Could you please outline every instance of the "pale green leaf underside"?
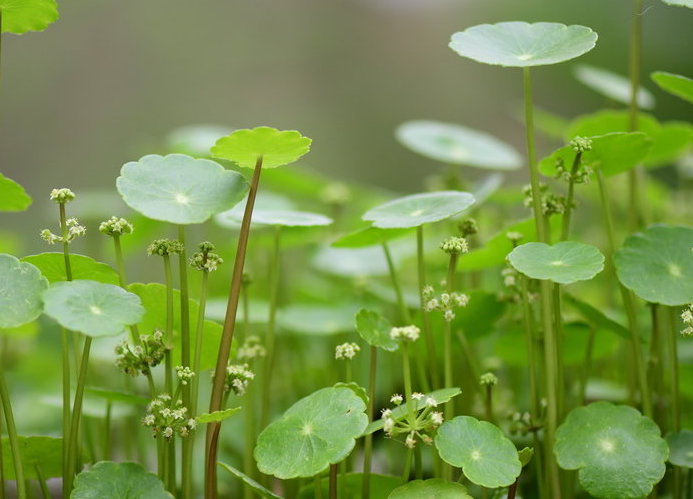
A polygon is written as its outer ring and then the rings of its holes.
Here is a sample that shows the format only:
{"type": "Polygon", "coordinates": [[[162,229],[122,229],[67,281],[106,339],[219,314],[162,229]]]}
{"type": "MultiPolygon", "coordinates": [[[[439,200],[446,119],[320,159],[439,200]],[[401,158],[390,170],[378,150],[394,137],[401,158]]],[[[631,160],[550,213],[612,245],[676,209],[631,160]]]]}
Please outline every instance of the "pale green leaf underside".
{"type": "MultiPolygon", "coordinates": [[[[323,215],[309,212],[281,209],[257,209],[254,207],[251,220],[253,224],[264,225],[294,227],[308,227],[327,226],[333,223],[332,219],[323,215]]],[[[233,222],[233,226],[239,226],[243,218],[243,210],[234,209],[220,213],[214,218],[222,225],[229,226],[228,221],[233,222]]],[[[244,208],[246,203],[242,203],[244,208]]]]}
{"type": "MultiPolygon", "coordinates": [[[[595,91],[615,101],[625,104],[629,104],[631,97],[631,84],[629,79],[621,75],[605,69],[585,64],[576,65],[575,71],[575,75],[578,80],[595,91]]],[[[645,88],[641,86],[638,90],[637,95],[637,102],[639,107],[645,109],[652,109],[655,104],[654,96],[645,88]]]]}
{"type": "Polygon", "coordinates": [[[45,305],[45,313],[67,329],[83,333],[91,337],[113,336],[121,334],[128,325],[136,324],[142,317],[145,311],[138,296],[128,292],[118,286],[86,280],[53,283],[43,294],[45,305]]]}
{"type": "Polygon", "coordinates": [[[415,194],[396,199],[371,209],[362,216],[362,220],[371,221],[376,228],[406,228],[417,227],[429,223],[440,221],[461,213],[474,204],[475,199],[472,194],[460,191],[441,191],[437,192],[415,194]]]}
{"type": "MultiPolygon", "coordinates": [[[[72,277],[75,280],[91,280],[109,284],[119,284],[119,278],[116,270],[104,263],[99,262],[87,256],[76,254],[69,254],[72,277]]],[[[64,253],[51,252],[32,255],[22,258],[22,261],[29,263],[37,267],[50,283],[62,281],[66,281],[64,253]]]]}
{"type": "Polygon", "coordinates": [[[679,432],[667,435],[666,440],[670,450],[669,461],[676,466],[693,469],[693,431],[689,430],[682,430],[679,432]]]}
{"type": "Polygon", "coordinates": [[[220,138],[211,149],[212,157],[229,160],[244,168],[254,168],[259,157],[262,157],[262,168],[272,168],[292,163],[310,151],[311,139],[303,136],[297,131],[282,131],[265,126],[252,129],[245,129],[237,130],[225,137],[220,138]]]}
{"type": "Polygon", "coordinates": [[[459,416],[444,423],[438,430],[435,440],[435,444],[442,459],[451,465],[462,468],[463,473],[472,482],[481,486],[493,488],[511,485],[519,475],[522,467],[519,459],[517,450],[512,442],[504,436],[503,432],[493,424],[467,416],[459,416]]]}
{"type": "Polygon", "coordinates": [[[358,333],[362,339],[372,346],[381,348],[387,351],[394,351],[398,349],[399,345],[398,341],[391,338],[390,333],[392,326],[388,319],[377,312],[372,310],[362,309],[355,315],[355,326],[358,333]]]}
{"type": "Polygon", "coordinates": [[[575,58],[591,50],[596,44],[597,34],[587,27],[576,25],[568,26],[558,23],[501,22],[496,24],[484,24],[471,27],[452,36],[449,46],[460,55],[482,63],[512,67],[525,67],[554,64],[575,58]]]}
{"type": "Polygon", "coordinates": [[[12,212],[25,211],[32,203],[32,199],[26,192],[22,186],[16,182],[0,174],[0,211],[12,212]]]}
{"type": "Polygon", "coordinates": [[[96,463],[90,470],[84,471],[75,478],[75,486],[70,499],[173,499],[172,495],[166,491],[160,479],[155,475],[146,471],[141,465],[132,462],[116,463],[108,461],[96,463]]]}
{"type": "Polygon", "coordinates": [[[22,34],[29,31],[43,31],[49,25],[59,18],[57,4],[55,0],[0,0],[0,9],[2,16],[2,24],[1,29],[2,33],[7,33],[22,34]]]}
{"type": "Polygon", "coordinates": [[[577,281],[590,279],[603,270],[604,266],[604,257],[596,247],[581,243],[570,241],[564,241],[551,246],[537,242],[526,243],[515,248],[508,256],[509,261],[515,269],[533,279],[549,280],[562,284],[569,284],[577,281]]]}
{"type": "MultiPolygon", "coordinates": [[[[591,138],[592,144],[592,149],[584,152],[581,157],[581,164],[590,167],[594,170],[599,169],[608,177],[628,170],[641,163],[647,156],[652,146],[652,141],[646,134],[639,132],[628,133],[622,132],[616,132],[591,138]]],[[[540,161],[539,166],[541,173],[547,176],[555,176],[557,172],[556,165],[560,162],[567,171],[571,169],[576,153],[569,145],[556,150],[549,156],[540,161]]]]}
{"type": "Polygon", "coordinates": [[[570,412],[561,426],[557,429],[554,450],[559,464],[563,469],[579,470],[579,481],[583,488],[593,496],[601,498],[638,498],[647,496],[664,475],[668,450],[666,442],[661,438],[659,428],[652,420],[641,415],[636,409],[626,406],[617,406],[608,402],[598,402],[577,408],[570,412]]]}
{"type": "Polygon", "coordinates": [[[459,125],[435,121],[420,120],[405,122],[396,129],[395,136],[404,146],[415,152],[434,160],[449,164],[455,164],[483,168],[503,170],[513,170],[519,168],[522,164],[522,158],[514,148],[489,134],[459,125]]]}
{"type": "Polygon", "coordinates": [[[681,75],[660,71],[651,74],[651,78],[659,87],[668,92],[693,104],[693,79],[681,75]]]}
{"type": "Polygon", "coordinates": [[[241,407],[237,407],[235,408],[230,408],[225,410],[217,411],[210,413],[206,413],[198,415],[195,419],[198,423],[203,424],[215,422],[219,422],[229,418],[241,410],[241,407]]]}
{"type": "Polygon", "coordinates": [[[42,294],[48,287],[48,282],[42,275],[38,268],[28,263],[21,262],[13,256],[5,254],[0,254],[0,328],[10,328],[17,327],[30,322],[37,318],[41,313],[43,308],[42,299],[42,294]]]}
{"type": "Polygon", "coordinates": [[[622,284],[646,301],[673,306],[687,304],[693,302],[693,229],[686,227],[660,225],[651,227],[642,232],[629,236],[622,247],[615,253],[614,260],[618,277],[622,284]]]}
{"type": "Polygon", "coordinates": [[[673,6],[679,6],[684,7],[693,8],[693,0],[662,0],[667,4],[673,6]]]}
{"type": "Polygon", "coordinates": [[[355,440],[367,426],[368,419],[365,413],[366,403],[348,387],[321,389],[295,403],[282,417],[265,428],[258,438],[254,453],[258,467],[261,472],[285,479],[300,477],[311,477],[345,458],[354,448],[355,440]]]}
{"type": "MultiPolygon", "coordinates": [[[[255,212],[264,211],[269,211],[274,212],[287,210],[290,211],[295,211],[295,205],[291,200],[284,196],[265,190],[261,190],[257,193],[253,209],[253,221],[255,218],[255,212]]],[[[241,224],[247,201],[247,194],[243,199],[232,208],[224,211],[214,216],[214,221],[220,226],[238,230],[241,224]]]]}
{"type": "Polygon", "coordinates": [[[442,479],[436,478],[425,480],[415,480],[407,483],[397,488],[391,492],[387,499],[473,499],[464,486],[458,483],[452,482],[448,482],[442,479]]]}
{"type": "MultiPolygon", "coordinates": [[[[44,479],[62,477],[62,438],[56,438],[44,436],[18,436],[21,459],[26,479],[37,479],[36,467],[39,466],[44,479]]],[[[2,463],[5,480],[15,480],[15,473],[9,440],[6,436],[1,438],[2,463]]]]}
{"type": "Polygon", "coordinates": [[[275,494],[256,481],[239,470],[222,462],[218,462],[219,465],[240,480],[258,494],[262,497],[270,499],[283,499],[282,497],[275,494]]]}
{"type": "Polygon", "coordinates": [[[135,162],[125,163],[116,182],[117,190],[127,205],[149,218],[176,224],[188,224],[204,222],[213,215],[231,208],[242,199],[248,188],[248,183],[239,173],[223,169],[217,162],[205,159],[197,159],[181,154],[173,154],[165,156],[148,155],[135,162]]]}

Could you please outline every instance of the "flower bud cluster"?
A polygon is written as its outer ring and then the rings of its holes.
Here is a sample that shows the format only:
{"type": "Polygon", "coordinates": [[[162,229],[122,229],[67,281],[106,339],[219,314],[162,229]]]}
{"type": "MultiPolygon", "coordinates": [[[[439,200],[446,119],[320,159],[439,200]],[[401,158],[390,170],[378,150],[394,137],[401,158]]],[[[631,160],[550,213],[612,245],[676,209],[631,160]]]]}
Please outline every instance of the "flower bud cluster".
{"type": "Polygon", "coordinates": [[[458,224],[458,229],[461,234],[464,238],[478,233],[478,225],[476,220],[472,218],[464,220],[458,224]]]}
{"type": "Polygon", "coordinates": [[[174,401],[169,394],[163,394],[156,397],[148,406],[146,416],[141,420],[144,425],[151,428],[155,438],[162,436],[169,442],[176,434],[186,438],[196,427],[197,423],[194,418],[189,417],[188,408],[183,406],[183,402],[179,399],[174,401]]]}
{"type": "Polygon", "coordinates": [[[229,364],[226,369],[225,392],[233,391],[235,395],[240,396],[245,395],[249,382],[254,379],[255,373],[249,369],[248,364],[229,364]]]}
{"type": "Polygon", "coordinates": [[[211,242],[206,241],[199,244],[199,251],[193,254],[188,263],[195,269],[200,271],[211,272],[217,270],[218,266],[223,263],[223,259],[218,254],[214,253],[215,247],[211,242]]]}
{"type": "Polygon", "coordinates": [[[342,360],[350,360],[354,358],[357,354],[361,350],[359,344],[347,342],[336,346],[335,351],[335,359],[342,360]]]}
{"type": "Polygon", "coordinates": [[[151,256],[153,255],[164,256],[168,256],[174,254],[181,253],[184,248],[181,242],[177,240],[161,239],[157,239],[152,242],[147,248],[147,254],[151,256]]]}
{"type": "Polygon", "coordinates": [[[491,373],[492,372],[488,372],[481,375],[480,378],[479,382],[481,386],[493,386],[497,385],[498,381],[498,379],[495,374],[491,373]]]}
{"type": "Polygon", "coordinates": [[[448,293],[443,293],[436,298],[433,287],[429,285],[424,288],[423,293],[425,302],[424,307],[424,311],[429,312],[438,311],[442,313],[444,319],[448,322],[452,321],[455,317],[454,309],[466,307],[469,301],[469,296],[465,294],[456,292],[448,293]]]}
{"type": "Polygon", "coordinates": [[[237,358],[241,360],[248,359],[250,360],[258,357],[262,357],[266,356],[266,348],[261,343],[260,337],[255,335],[251,335],[246,338],[237,351],[237,358]]]}
{"type": "Polygon", "coordinates": [[[55,188],[51,190],[50,199],[60,204],[65,204],[70,202],[76,198],[74,192],[67,188],[55,188]]]}
{"type": "MultiPolygon", "coordinates": [[[[566,210],[568,202],[565,196],[557,195],[549,192],[547,184],[541,184],[539,188],[540,192],[542,213],[546,216],[549,216],[557,214],[563,214],[566,210]]],[[[531,186],[524,186],[523,192],[525,196],[524,202],[524,206],[529,207],[533,206],[533,196],[531,186]]]]}
{"type": "Polygon", "coordinates": [[[134,228],[130,222],[124,218],[113,216],[108,220],[100,223],[99,227],[99,231],[104,234],[110,236],[120,236],[132,233],[134,228]]]}
{"type": "Polygon", "coordinates": [[[682,312],[681,317],[682,320],[685,325],[685,328],[681,332],[682,335],[687,336],[693,336],[693,304],[691,304],[682,312]]]}
{"type": "Polygon", "coordinates": [[[161,363],[167,350],[163,337],[163,332],[159,330],[155,330],[151,335],[144,335],[140,337],[141,341],[140,345],[131,346],[126,342],[119,344],[115,350],[117,357],[115,362],[116,366],[126,374],[133,376],[141,374],[145,376],[151,374],[151,369],[161,363]]]}
{"type": "Polygon", "coordinates": [[[569,146],[577,153],[581,153],[592,150],[592,140],[584,137],[577,136],[569,142],[569,146]]]}
{"type": "Polygon", "coordinates": [[[510,415],[510,426],[509,430],[511,434],[525,436],[531,433],[534,433],[540,430],[542,426],[541,422],[535,420],[531,413],[527,412],[515,412],[510,415]]]}
{"type": "Polygon", "coordinates": [[[190,368],[186,366],[176,366],[175,369],[180,383],[184,386],[188,384],[190,380],[194,377],[196,373],[190,368]]]}
{"type": "Polygon", "coordinates": [[[457,237],[453,236],[448,238],[441,243],[440,247],[445,253],[458,255],[462,253],[467,253],[469,250],[467,240],[463,237],[457,237]]]}
{"type": "MultiPolygon", "coordinates": [[[[396,412],[392,409],[383,409],[381,417],[383,424],[383,430],[389,437],[393,438],[399,435],[406,435],[404,445],[412,449],[419,440],[425,444],[430,445],[433,441],[431,435],[444,421],[442,412],[433,410],[438,406],[438,402],[433,398],[416,392],[411,395],[410,403],[414,408],[414,421],[409,421],[409,411],[402,411],[403,407],[396,412]]],[[[390,398],[391,403],[398,407],[405,403],[404,397],[398,393],[390,398]]]]}
{"type": "Polygon", "coordinates": [[[65,237],[54,234],[48,229],[43,229],[40,234],[40,237],[49,244],[64,243],[64,242],[71,243],[73,240],[86,234],[86,228],[80,224],[76,218],[72,217],[67,219],[66,222],[67,233],[65,237]]]}
{"type": "Polygon", "coordinates": [[[390,331],[390,337],[395,340],[399,340],[407,342],[414,342],[419,338],[420,334],[420,330],[417,326],[413,325],[407,325],[409,326],[397,327],[393,327],[390,331]]]}

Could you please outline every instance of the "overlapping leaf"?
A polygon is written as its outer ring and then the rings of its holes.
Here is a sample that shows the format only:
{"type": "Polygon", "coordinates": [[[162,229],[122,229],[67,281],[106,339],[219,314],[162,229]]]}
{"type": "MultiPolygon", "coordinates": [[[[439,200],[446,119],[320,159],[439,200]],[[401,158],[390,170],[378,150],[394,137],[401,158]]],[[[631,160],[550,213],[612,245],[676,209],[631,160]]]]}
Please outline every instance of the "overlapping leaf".
{"type": "Polygon", "coordinates": [[[14,328],[32,321],[40,315],[43,309],[42,294],[48,287],[48,282],[42,275],[38,268],[28,263],[22,262],[12,255],[0,254],[0,328],[14,328]]]}
{"type": "Polygon", "coordinates": [[[443,220],[461,213],[473,205],[476,200],[472,194],[460,191],[441,191],[437,192],[416,194],[396,199],[371,209],[362,216],[363,220],[371,221],[376,228],[409,228],[443,220]]]}
{"type": "Polygon", "coordinates": [[[262,157],[262,168],[273,168],[293,163],[308,152],[312,141],[297,131],[282,131],[269,127],[263,126],[252,129],[243,129],[235,131],[229,135],[218,140],[211,150],[212,155],[217,158],[229,160],[244,168],[254,168],[258,159],[262,157]]]}

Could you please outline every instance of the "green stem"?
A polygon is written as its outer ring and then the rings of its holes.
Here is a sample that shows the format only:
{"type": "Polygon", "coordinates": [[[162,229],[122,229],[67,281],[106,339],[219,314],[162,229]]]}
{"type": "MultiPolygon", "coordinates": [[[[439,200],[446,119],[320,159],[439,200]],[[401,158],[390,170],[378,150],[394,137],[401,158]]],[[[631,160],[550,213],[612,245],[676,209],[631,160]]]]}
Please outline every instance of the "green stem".
{"type": "Polygon", "coordinates": [[[557,413],[559,419],[563,417],[564,409],[564,378],[562,358],[562,336],[563,332],[562,325],[561,300],[561,290],[559,284],[554,283],[552,286],[552,305],[554,321],[554,327],[553,327],[555,342],[555,364],[557,371],[556,375],[557,391],[557,413]]]}
{"type": "Polygon", "coordinates": [[[667,345],[669,352],[670,365],[668,370],[671,376],[670,380],[671,406],[673,421],[673,431],[678,433],[681,429],[681,406],[679,384],[679,367],[677,341],[678,335],[677,326],[677,317],[676,308],[669,306],[669,330],[667,336],[667,345]]]}
{"type": "Polygon", "coordinates": [[[92,341],[91,337],[85,336],[82,357],[80,363],[73,408],[69,435],[68,450],[68,465],[67,486],[67,490],[71,491],[74,477],[77,472],[77,465],[79,449],[79,428],[81,421],[83,397],[89,359],[90,350],[92,341]]]}
{"type": "Polygon", "coordinates": [[[5,418],[15,473],[15,477],[17,488],[18,499],[27,499],[27,492],[24,477],[24,470],[20,450],[20,446],[16,427],[11,405],[9,394],[4,375],[4,366],[0,363],[0,400],[5,418]]]}
{"type": "Polygon", "coordinates": [[[112,413],[112,403],[109,399],[107,402],[105,419],[104,420],[103,443],[103,460],[110,460],[111,452],[111,435],[112,413]]]}
{"type": "MultiPolygon", "coordinates": [[[[447,389],[453,386],[452,345],[452,325],[450,320],[444,320],[444,385],[447,389]]],[[[458,256],[456,253],[451,253],[449,259],[446,282],[447,293],[450,294],[455,291],[455,278],[458,256]]],[[[454,412],[454,406],[452,402],[445,405],[445,419],[448,420],[452,419],[454,412]]]]}
{"type": "Polygon", "coordinates": [[[337,499],[337,482],[338,472],[337,474],[338,469],[337,464],[330,465],[329,480],[329,499],[337,499]]]}
{"type": "MultiPolygon", "coordinates": [[[[253,454],[254,448],[254,438],[256,434],[256,407],[255,386],[251,385],[248,389],[245,396],[246,400],[244,405],[246,406],[245,415],[245,422],[244,431],[245,435],[244,442],[244,454],[243,458],[244,468],[244,473],[253,479],[256,479],[255,462],[253,454]]],[[[253,491],[248,485],[244,489],[244,495],[245,499],[251,499],[255,496],[253,491]]]]}
{"type": "Polygon", "coordinates": [[[523,67],[523,73],[525,116],[526,139],[532,198],[532,206],[538,240],[545,243],[547,242],[547,234],[541,204],[541,197],[539,175],[536,153],[534,131],[531,73],[529,67],[523,67]]]}
{"type": "MultiPolygon", "coordinates": [[[[181,244],[181,251],[178,256],[180,291],[181,364],[186,367],[191,367],[190,323],[189,302],[188,271],[188,264],[185,246],[186,242],[185,225],[178,225],[178,238],[181,244]]],[[[192,495],[192,453],[194,441],[192,437],[182,439],[181,446],[181,490],[183,499],[190,499],[192,495]]],[[[182,398],[184,407],[190,408],[192,406],[191,399],[191,384],[187,383],[182,390],[182,398]]],[[[176,478],[174,461],[172,483],[175,491],[176,478]]],[[[200,375],[195,368],[195,379],[200,375]]],[[[175,453],[175,447],[172,441],[173,452],[175,453]]]]}
{"type": "Polygon", "coordinates": [[[173,282],[172,269],[169,255],[163,255],[165,277],[166,295],[166,329],[165,334],[166,342],[165,365],[165,392],[170,395],[173,389],[173,381],[172,374],[173,370],[171,352],[174,343],[173,336],[174,311],[173,306],[173,282]]]}
{"type": "Polygon", "coordinates": [[[415,411],[412,398],[412,393],[411,372],[408,343],[405,341],[401,341],[401,347],[403,362],[403,377],[405,393],[405,397],[409,420],[410,424],[413,424],[415,419],[415,411]]]}
{"type": "Polygon", "coordinates": [[[263,376],[261,402],[261,415],[260,422],[261,428],[265,428],[269,422],[270,416],[270,411],[272,376],[275,359],[276,329],[276,317],[278,302],[280,275],[281,229],[279,225],[274,228],[273,247],[270,264],[269,281],[270,290],[269,311],[266,340],[266,353],[263,376]]]}
{"type": "Polygon", "coordinates": [[[569,238],[571,217],[573,209],[574,199],[575,178],[581,162],[582,152],[577,152],[572,165],[568,182],[568,190],[565,208],[565,211],[562,218],[561,241],[565,241],[569,238]]]}
{"type": "Polygon", "coordinates": [[[46,479],[39,465],[35,465],[35,470],[37,478],[43,499],[52,499],[52,496],[46,482],[46,479]]]}
{"type": "MultiPolygon", "coordinates": [[[[364,453],[362,483],[362,499],[370,499],[370,485],[373,445],[373,433],[366,435],[364,442],[364,453]]],[[[376,388],[377,358],[377,347],[370,346],[370,358],[367,413],[369,422],[373,420],[374,414],[374,403],[376,388]]]]}
{"type": "Polygon", "coordinates": [[[493,390],[493,386],[489,384],[490,385],[486,385],[485,394],[485,413],[487,421],[495,424],[495,420],[493,410],[492,396],[493,390]]]}
{"type": "Polygon", "coordinates": [[[537,366],[536,355],[535,324],[534,315],[529,301],[528,292],[528,279],[523,275],[519,275],[520,286],[523,317],[523,324],[525,331],[528,351],[527,352],[529,376],[529,383],[532,413],[534,417],[539,417],[540,403],[537,385],[537,376],[536,372],[537,366]]]}
{"type": "Polygon", "coordinates": [[[589,374],[591,369],[593,350],[596,333],[595,327],[590,327],[590,330],[585,354],[585,358],[581,375],[579,401],[580,399],[580,405],[584,405],[586,402],[586,391],[589,374]]]}
{"type": "MultiPolygon", "coordinates": [[[[124,260],[120,238],[118,234],[111,236],[113,237],[115,257],[119,280],[119,284],[121,288],[126,289],[127,283],[125,272],[124,260]]],[[[139,345],[141,344],[140,336],[137,325],[132,325],[129,327],[131,334],[131,338],[134,344],[139,345]]]]}
{"type": "Polygon", "coordinates": [[[409,481],[411,471],[411,467],[414,449],[410,447],[407,450],[402,476],[402,481],[405,483],[409,481]]]}
{"type": "Polygon", "coordinates": [[[420,304],[424,334],[427,350],[427,362],[430,370],[429,375],[432,386],[439,386],[440,382],[438,374],[436,355],[429,315],[425,308],[424,288],[426,284],[424,247],[423,226],[418,226],[416,234],[417,236],[417,261],[420,304]]]}
{"type": "Polygon", "coordinates": [[[384,240],[381,244],[383,249],[396,298],[400,319],[405,324],[411,324],[411,319],[408,308],[404,300],[403,294],[397,275],[393,259],[388,244],[384,240]]]}
{"type": "Polygon", "coordinates": [[[202,270],[202,279],[200,293],[198,313],[195,337],[195,348],[193,365],[192,369],[195,373],[192,383],[191,394],[191,414],[197,416],[199,392],[200,370],[202,350],[204,330],[204,326],[209,272],[202,270]]]}
{"type": "MultiPolygon", "coordinates": [[[[260,175],[262,167],[262,157],[258,157],[255,167],[242,222],[234,265],[231,287],[218,357],[216,365],[210,403],[210,413],[221,409],[225,380],[225,373],[234,333],[237,311],[242,284],[242,276],[245,257],[250,230],[250,223],[254,204],[259,184],[260,175]]],[[[217,499],[216,469],[216,461],[220,428],[220,423],[207,424],[205,471],[205,499],[217,499]]]]}
{"type": "MultiPolygon", "coordinates": [[[[68,331],[63,327],[61,333],[62,377],[62,418],[63,446],[62,451],[63,463],[62,467],[63,481],[63,497],[69,497],[71,491],[67,487],[69,482],[68,477],[69,473],[68,446],[64,443],[69,441],[70,437],[70,422],[72,415],[71,413],[70,402],[71,381],[70,376],[70,345],[68,331]]],[[[61,232],[63,237],[63,250],[66,281],[72,281],[72,272],[69,251],[69,246],[67,240],[68,229],[66,223],[66,212],[64,203],[59,203],[59,215],[61,232]]]]}
{"type": "MultiPolygon", "coordinates": [[[[637,99],[640,82],[642,37],[642,18],[643,0],[634,0],[632,10],[629,62],[630,84],[629,115],[629,131],[638,131],[638,122],[639,108],[637,99]]],[[[643,220],[643,215],[641,207],[644,197],[639,196],[639,176],[638,167],[630,170],[628,175],[629,189],[629,228],[634,232],[640,226],[643,220]]]]}

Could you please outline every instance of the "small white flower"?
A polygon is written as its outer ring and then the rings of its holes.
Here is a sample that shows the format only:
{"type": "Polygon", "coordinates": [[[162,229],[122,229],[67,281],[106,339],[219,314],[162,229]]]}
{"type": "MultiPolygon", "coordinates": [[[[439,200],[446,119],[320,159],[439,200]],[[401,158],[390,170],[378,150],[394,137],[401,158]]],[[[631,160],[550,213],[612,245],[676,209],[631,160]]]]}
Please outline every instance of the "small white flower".
{"type": "Polygon", "coordinates": [[[424,396],[425,395],[419,392],[415,392],[413,394],[412,392],[411,398],[414,400],[418,400],[416,401],[423,399],[424,396]]]}
{"type": "Polygon", "coordinates": [[[399,394],[395,394],[391,397],[390,402],[396,405],[399,405],[403,403],[403,396],[399,394]]]}
{"type": "Polygon", "coordinates": [[[383,424],[383,431],[389,435],[393,432],[395,425],[395,420],[391,418],[385,418],[383,424]]]}
{"type": "Polygon", "coordinates": [[[437,407],[438,403],[434,398],[430,397],[429,396],[426,400],[426,405],[430,407],[437,407]]]}
{"type": "Polygon", "coordinates": [[[414,448],[416,443],[416,439],[414,438],[413,434],[409,434],[406,439],[405,441],[405,445],[409,448],[414,448]]]}
{"type": "Polygon", "coordinates": [[[389,409],[383,409],[381,412],[381,417],[384,419],[389,418],[392,414],[392,410],[388,408],[389,409]]]}
{"type": "Polygon", "coordinates": [[[437,412],[432,412],[430,415],[430,419],[432,423],[436,426],[440,426],[443,422],[444,418],[443,417],[443,413],[439,412],[435,411],[437,412]]]}
{"type": "Polygon", "coordinates": [[[168,439],[172,438],[174,432],[172,428],[170,427],[166,427],[163,431],[162,433],[164,437],[168,439]]]}

